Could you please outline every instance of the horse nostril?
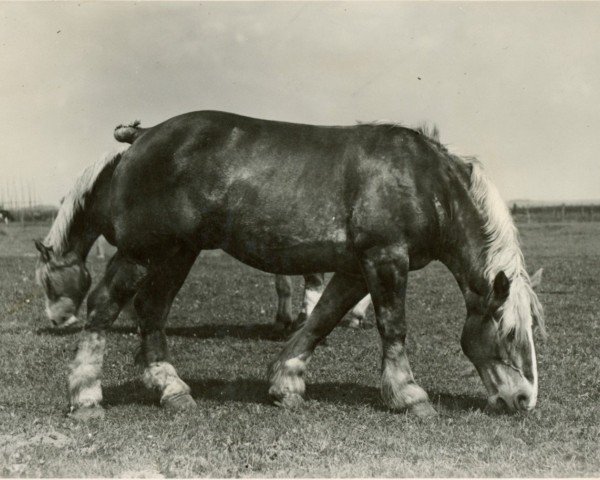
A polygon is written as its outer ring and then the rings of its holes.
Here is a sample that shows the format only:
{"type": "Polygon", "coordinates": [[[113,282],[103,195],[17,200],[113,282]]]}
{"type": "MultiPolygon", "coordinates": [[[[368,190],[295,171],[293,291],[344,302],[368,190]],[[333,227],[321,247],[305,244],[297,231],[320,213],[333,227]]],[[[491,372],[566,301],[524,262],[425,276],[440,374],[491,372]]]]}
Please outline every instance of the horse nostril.
{"type": "Polygon", "coordinates": [[[54,327],[58,326],[58,324],[55,320],[51,320],[52,323],[54,327]]]}
{"type": "Polygon", "coordinates": [[[529,397],[526,393],[521,393],[517,395],[516,399],[516,403],[519,410],[528,410],[530,409],[529,404],[529,397]]]}

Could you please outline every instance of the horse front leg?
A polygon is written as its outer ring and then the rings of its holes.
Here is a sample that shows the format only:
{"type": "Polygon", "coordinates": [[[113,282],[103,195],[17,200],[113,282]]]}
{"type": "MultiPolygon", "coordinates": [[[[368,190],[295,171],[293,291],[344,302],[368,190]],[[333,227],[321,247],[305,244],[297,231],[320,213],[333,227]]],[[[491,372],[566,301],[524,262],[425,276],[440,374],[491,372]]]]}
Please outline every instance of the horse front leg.
{"type": "Polygon", "coordinates": [[[83,420],[102,417],[104,412],[100,404],[102,397],[101,378],[106,338],[106,331],[116,319],[123,308],[132,298],[137,288],[138,283],[145,274],[144,269],[128,261],[117,252],[109,262],[106,268],[105,275],[88,297],[87,304],[87,322],[78,344],[76,356],[69,366],[68,383],[70,414],[73,418],[83,420]]]}
{"type": "Polygon", "coordinates": [[[405,350],[406,327],[405,314],[405,302],[409,262],[406,250],[400,245],[383,248],[374,248],[365,252],[362,260],[363,270],[373,301],[377,323],[382,342],[383,351],[382,358],[381,392],[385,405],[394,410],[408,410],[420,417],[430,417],[437,414],[430,403],[426,392],[415,382],[405,350]]]}
{"type": "Polygon", "coordinates": [[[165,330],[168,314],[173,301],[195,260],[199,252],[183,250],[159,265],[151,268],[147,276],[142,283],[134,299],[134,304],[140,327],[142,339],[141,356],[145,369],[143,375],[143,382],[147,388],[157,390],[160,394],[160,404],[165,407],[176,411],[194,407],[196,403],[191,396],[189,386],[180,379],[169,358],[165,330]]]}
{"type": "Polygon", "coordinates": [[[276,404],[286,407],[295,407],[302,403],[305,385],[302,377],[311,355],[318,343],[328,335],[352,306],[366,294],[367,288],[364,279],[335,273],[305,324],[291,337],[277,359],[270,367],[269,372],[270,386],[269,393],[274,399],[276,404]]]}

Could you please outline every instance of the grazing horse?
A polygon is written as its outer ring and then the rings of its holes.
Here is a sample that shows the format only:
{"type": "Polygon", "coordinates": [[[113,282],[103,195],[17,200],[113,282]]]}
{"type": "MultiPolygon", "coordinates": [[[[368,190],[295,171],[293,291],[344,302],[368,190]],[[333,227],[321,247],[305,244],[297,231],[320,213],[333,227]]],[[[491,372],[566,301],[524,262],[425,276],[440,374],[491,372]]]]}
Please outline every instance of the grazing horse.
{"type": "Polygon", "coordinates": [[[174,298],[201,249],[221,249],[250,266],[282,276],[335,272],[305,324],[292,336],[269,370],[270,394],[280,406],[297,406],[306,388],[302,377],[311,354],[351,307],[370,293],[382,342],[381,394],[390,409],[408,410],[423,418],[435,414],[425,391],[415,382],[404,347],[406,334],[405,301],[408,273],[439,259],[452,272],[464,296],[467,313],[460,344],[482,378],[491,405],[528,412],[537,404],[538,381],[532,326],[537,323],[543,331],[542,309],[526,271],[516,228],[501,197],[476,160],[459,158],[422,132],[390,124],[363,124],[345,127],[313,126],[255,119],[222,112],[208,111],[183,114],[146,130],[135,124],[119,127],[114,134],[132,145],[87,168],[68,194],[44,243],[36,243],[41,256],[36,275],[46,291],[48,316],[58,325],[74,316],[91,283],[84,261],[96,237],[102,233],[119,250],[108,265],[105,277],[88,298],[89,319],[68,377],[72,413],[100,412],[100,374],[105,344],[104,330],[132,294],[141,334],[141,356],[145,366],[143,379],[146,386],[158,390],[163,406],[180,410],[196,404],[168,358],[165,325],[174,298]]]}

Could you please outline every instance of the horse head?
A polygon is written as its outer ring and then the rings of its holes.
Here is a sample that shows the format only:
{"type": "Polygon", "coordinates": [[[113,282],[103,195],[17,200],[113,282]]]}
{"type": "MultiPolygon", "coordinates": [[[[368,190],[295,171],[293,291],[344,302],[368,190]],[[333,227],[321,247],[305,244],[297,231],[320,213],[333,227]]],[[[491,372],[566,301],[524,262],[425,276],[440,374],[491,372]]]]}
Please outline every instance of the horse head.
{"type": "Polygon", "coordinates": [[[485,297],[473,294],[467,298],[467,320],[464,326],[461,338],[461,345],[464,352],[476,368],[488,392],[488,403],[494,409],[504,408],[510,411],[530,411],[535,407],[537,400],[538,381],[535,350],[533,339],[533,326],[537,323],[541,323],[541,308],[533,290],[541,282],[541,269],[531,279],[519,277],[510,281],[502,270],[496,275],[490,294],[485,297]]]}
{"type": "Polygon", "coordinates": [[[56,254],[53,249],[36,240],[35,245],[40,254],[36,270],[36,278],[38,283],[44,290],[46,301],[46,315],[55,327],[62,328],[72,325],[78,321],[77,316],[78,311],[91,285],[91,278],[83,260],[72,251],[65,254],[56,254]]]}

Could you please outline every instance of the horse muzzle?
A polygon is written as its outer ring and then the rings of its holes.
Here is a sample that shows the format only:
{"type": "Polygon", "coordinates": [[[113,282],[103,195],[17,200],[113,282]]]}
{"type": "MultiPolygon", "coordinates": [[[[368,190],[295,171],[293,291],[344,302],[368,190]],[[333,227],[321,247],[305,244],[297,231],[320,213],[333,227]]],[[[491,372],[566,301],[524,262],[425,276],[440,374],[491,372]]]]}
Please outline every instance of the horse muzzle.
{"type": "Polygon", "coordinates": [[[76,324],[79,322],[79,318],[74,315],[72,315],[63,320],[60,320],[52,319],[51,322],[56,329],[63,329],[76,324]]]}
{"type": "Polygon", "coordinates": [[[478,369],[481,378],[488,392],[488,404],[491,409],[495,411],[504,411],[512,413],[517,412],[528,412],[534,409],[537,402],[537,390],[536,385],[529,382],[521,372],[511,367],[508,367],[503,364],[497,364],[478,369]]]}
{"type": "Polygon", "coordinates": [[[504,395],[496,394],[488,397],[488,406],[494,411],[506,411],[511,413],[518,412],[527,413],[534,409],[536,403],[536,399],[532,394],[525,392],[519,392],[513,395],[504,395]]]}

